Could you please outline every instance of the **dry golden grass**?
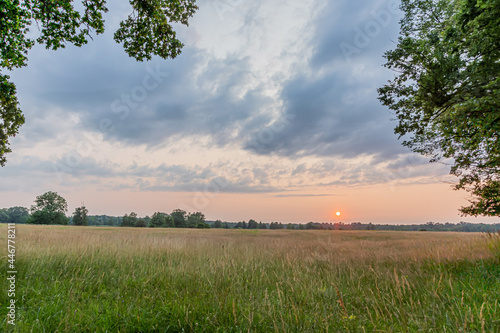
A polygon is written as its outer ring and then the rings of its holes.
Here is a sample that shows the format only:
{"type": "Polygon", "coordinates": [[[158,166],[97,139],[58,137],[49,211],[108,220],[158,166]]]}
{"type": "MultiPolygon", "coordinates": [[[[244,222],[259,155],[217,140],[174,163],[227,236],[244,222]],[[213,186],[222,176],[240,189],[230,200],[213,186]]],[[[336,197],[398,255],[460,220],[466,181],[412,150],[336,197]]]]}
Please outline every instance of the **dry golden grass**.
{"type": "MultiPolygon", "coordinates": [[[[492,248],[492,239],[480,234],[456,233],[361,231],[219,230],[51,226],[18,225],[16,242],[19,275],[18,310],[19,315],[17,328],[21,331],[46,332],[242,332],[375,332],[449,331],[454,332],[499,332],[500,304],[494,294],[500,291],[500,273],[492,248]]],[[[0,242],[6,242],[6,225],[0,226],[0,242]]]]}
{"type": "MultiPolygon", "coordinates": [[[[117,256],[131,256],[181,252],[185,254],[200,254],[209,252],[214,258],[229,253],[243,253],[254,258],[259,257],[263,258],[271,255],[281,258],[300,258],[304,260],[319,260],[334,263],[355,261],[360,263],[378,261],[404,262],[430,259],[439,261],[460,259],[475,260],[492,256],[481,234],[444,232],[438,233],[420,232],[372,231],[301,231],[279,230],[230,230],[164,229],[52,226],[17,225],[18,255],[32,258],[47,255],[67,254],[88,255],[98,252],[102,254],[117,256]]],[[[2,232],[3,239],[7,232],[2,232]]]]}

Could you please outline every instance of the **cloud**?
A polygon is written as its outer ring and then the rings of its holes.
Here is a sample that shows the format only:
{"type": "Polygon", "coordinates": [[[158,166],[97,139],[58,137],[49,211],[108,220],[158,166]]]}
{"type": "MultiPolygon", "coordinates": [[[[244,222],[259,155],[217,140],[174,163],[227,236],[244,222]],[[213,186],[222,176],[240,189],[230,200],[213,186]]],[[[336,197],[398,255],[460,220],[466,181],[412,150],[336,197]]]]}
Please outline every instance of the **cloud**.
{"type": "Polygon", "coordinates": [[[114,47],[93,58],[96,63],[101,57],[115,59],[114,65],[91,70],[92,64],[76,63],[77,55],[61,62],[67,67],[76,69],[71,73],[52,74],[58,71],[57,66],[32,66],[37,69],[30,72],[31,81],[25,85],[20,77],[19,91],[25,107],[28,121],[32,125],[27,133],[30,140],[56,132],[67,119],[61,118],[48,124],[46,119],[52,117],[55,109],[64,109],[66,113],[78,114],[80,128],[87,131],[104,132],[105,139],[132,145],[145,145],[152,147],[164,145],[169,139],[179,136],[211,136],[215,145],[224,146],[241,136],[248,126],[261,126],[269,121],[266,111],[273,101],[265,94],[261,86],[247,87],[252,75],[248,68],[248,58],[229,57],[223,60],[211,59],[192,49],[186,48],[182,56],[172,61],[156,61],[140,65],[119,56],[114,47]],[[109,123],[108,130],[102,131],[100,124],[104,121],[109,123]],[[39,88],[31,90],[32,83],[39,81],[39,88]],[[123,72],[115,72],[117,68],[123,68],[123,72]],[[48,85],[47,77],[54,77],[48,85]]]}
{"type": "MultiPolygon", "coordinates": [[[[380,26],[380,31],[349,65],[339,47],[343,43],[355,44],[357,27],[363,31],[376,21],[377,13],[388,12],[389,2],[377,1],[361,6],[350,2],[328,3],[317,16],[309,20],[308,32],[315,32],[299,46],[295,45],[293,58],[300,54],[307,65],[297,67],[284,77],[279,71],[271,82],[263,82],[259,67],[267,69],[269,64],[255,61],[260,55],[254,48],[249,52],[244,48],[215,57],[194,45],[186,47],[178,59],[165,61],[157,60],[144,64],[128,58],[119,45],[114,44],[109,33],[95,39],[90,51],[82,54],[82,49],[71,47],[54,54],[37,48],[28,70],[18,74],[21,100],[25,101],[28,119],[34,124],[28,133],[30,140],[56,132],[63,119],[52,121],[53,127],[48,127],[42,120],[52,115],[55,108],[78,114],[81,129],[96,132],[102,131],[102,121],[110,122],[109,130],[104,131],[105,139],[131,145],[145,145],[150,148],[169,144],[178,137],[195,136],[209,136],[215,146],[236,145],[258,154],[276,154],[290,157],[313,155],[350,157],[365,153],[381,154],[388,157],[402,151],[392,133],[393,124],[388,121],[389,114],[383,110],[376,98],[376,88],[382,84],[387,75],[380,70],[382,52],[390,47],[388,35],[394,35],[394,15],[390,13],[388,25],[380,26]],[[256,137],[270,127],[274,131],[273,137],[257,147],[251,146],[256,137]],[[276,131],[271,127],[282,121],[286,127],[281,131],[276,131]],[[269,86],[277,87],[278,94],[273,97],[269,93],[269,86]]],[[[271,59],[276,56],[272,43],[277,36],[282,36],[282,40],[297,40],[285,35],[293,29],[306,33],[300,26],[290,25],[289,30],[272,32],[261,29],[270,24],[271,11],[260,1],[254,4],[245,14],[234,16],[241,20],[241,28],[231,31],[231,38],[238,35],[253,45],[252,36],[259,30],[266,40],[254,46],[270,53],[271,59]]],[[[229,5],[209,7],[203,2],[203,10],[214,9],[222,16],[218,25],[239,27],[227,15],[237,9],[229,5]]],[[[282,8],[290,14],[281,18],[284,22],[291,21],[297,9],[291,5],[282,8]]],[[[308,6],[322,7],[319,2],[308,6]]]]}
{"type": "Polygon", "coordinates": [[[362,3],[358,2],[343,1],[329,2],[317,20],[315,38],[311,44],[314,49],[314,54],[311,60],[311,64],[315,69],[330,65],[336,62],[353,63],[361,61],[363,62],[377,60],[385,51],[394,46],[393,41],[397,39],[398,23],[402,15],[399,9],[400,0],[375,0],[362,3]]]}
{"type": "MultiPolygon", "coordinates": [[[[388,77],[388,73],[381,68],[383,51],[391,47],[390,36],[397,36],[397,17],[393,2],[378,1],[368,3],[364,6],[350,2],[330,2],[316,21],[314,37],[308,46],[314,51],[308,65],[283,84],[280,97],[283,103],[282,117],[276,121],[284,124],[284,129],[272,131],[272,138],[258,145],[249,140],[244,144],[244,148],[257,154],[266,155],[276,154],[293,158],[304,156],[337,156],[341,158],[350,158],[362,155],[376,155],[388,159],[406,151],[397,140],[393,133],[394,124],[390,120],[391,115],[382,107],[377,99],[376,89],[381,86],[388,77]],[[347,43],[351,44],[358,49],[352,56],[347,58],[340,46],[347,43]],[[360,45],[355,38],[358,35],[367,36],[366,46],[360,45]],[[371,32],[371,27],[378,23],[376,33],[371,32]],[[378,17],[385,17],[386,21],[379,23],[378,17]]],[[[259,129],[254,132],[254,136],[266,130],[259,129]]]]}
{"type": "MultiPolygon", "coordinates": [[[[393,133],[393,125],[389,120],[389,115],[378,103],[376,96],[376,82],[365,82],[361,77],[355,78],[353,74],[346,71],[338,70],[320,79],[312,80],[300,75],[285,85],[282,94],[282,98],[284,102],[284,115],[276,122],[281,122],[285,127],[281,130],[272,130],[272,139],[255,146],[249,141],[245,144],[245,148],[259,154],[277,154],[291,157],[312,155],[321,156],[337,156],[350,158],[363,154],[379,154],[388,157],[404,152],[393,133]]],[[[257,135],[264,130],[260,129],[253,134],[257,135]]]]}
{"type": "MultiPolygon", "coordinates": [[[[88,158],[76,168],[66,168],[62,159],[51,166],[61,167],[61,186],[72,187],[81,183],[90,183],[97,180],[101,188],[130,189],[145,191],[205,192],[218,193],[262,193],[283,191],[283,189],[275,186],[263,180],[262,176],[267,173],[262,169],[254,168],[251,173],[242,165],[224,161],[204,166],[200,165],[163,164],[156,166],[134,163],[127,165],[106,160],[88,158]]],[[[40,162],[32,164],[33,168],[37,168],[48,163],[39,161],[40,162]]]]}
{"type": "Polygon", "coordinates": [[[359,2],[251,2],[240,8],[233,3],[221,8],[223,1],[200,3],[200,11],[190,28],[179,28],[187,40],[183,53],[177,59],[165,61],[157,59],[147,63],[138,63],[113,42],[111,32],[99,37],[84,48],[69,47],[54,53],[38,47],[31,52],[29,67],[13,73],[27,121],[15,143],[20,159],[9,161],[12,166],[1,178],[17,175],[15,169],[38,178],[51,173],[51,181],[64,176],[63,186],[73,186],[83,181],[97,187],[130,188],[146,191],[197,191],[218,182],[225,185],[219,191],[239,193],[283,192],[327,186],[372,184],[401,179],[416,180],[420,177],[442,175],[444,170],[429,169],[424,158],[407,164],[404,159],[409,155],[393,133],[392,115],[379,104],[376,90],[392,75],[382,68],[384,51],[391,48],[397,33],[398,14],[394,10],[394,1],[359,2]],[[91,153],[84,155],[79,148],[89,134],[104,137],[91,145],[91,153]],[[199,163],[198,149],[206,149],[206,157],[199,163]],[[74,152],[81,155],[77,163],[68,163],[74,152]],[[229,176],[226,169],[235,169],[229,176]],[[183,152],[190,156],[177,157],[183,152]]]}

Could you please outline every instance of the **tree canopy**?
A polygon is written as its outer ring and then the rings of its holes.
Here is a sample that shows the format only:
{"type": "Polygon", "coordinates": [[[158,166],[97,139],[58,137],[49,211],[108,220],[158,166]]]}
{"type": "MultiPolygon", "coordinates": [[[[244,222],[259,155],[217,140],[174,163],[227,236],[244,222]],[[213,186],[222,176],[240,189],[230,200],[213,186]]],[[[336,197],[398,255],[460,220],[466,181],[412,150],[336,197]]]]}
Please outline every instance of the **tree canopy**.
{"type": "Polygon", "coordinates": [[[414,151],[428,156],[433,162],[448,158],[452,160],[451,174],[460,178],[454,189],[465,189],[474,196],[470,206],[460,209],[464,215],[481,215],[500,216],[500,39],[500,0],[402,0],[401,8],[405,14],[401,22],[401,32],[396,49],[386,52],[386,67],[399,73],[388,84],[378,90],[381,102],[393,110],[399,123],[394,132],[405,139],[404,144],[414,151]]]}
{"type": "Polygon", "coordinates": [[[199,212],[195,212],[187,215],[186,223],[189,228],[205,227],[205,216],[203,213],[199,212]]]}
{"type": "Polygon", "coordinates": [[[73,214],[73,220],[72,220],[74,225],[86,226],[88,223],[88,216],[87,218],[88,213],[88,209],[83,205],[80,207],[75,208],[75,210],[73,214]]]}
{"type": "Polygon", "coordinates": [[[30,218],[26,223],[39,224],[67,224],[69,219],[64,215],[67,211],[67,204],[66,200],[55,192],[50,191],[36,197],[35,204],[31,206],[31,210],[32,214],[30,218]]]}
{"type": "Polygon", "coordinates": [[[130,215],[125,214],[122,219],[122,221],[121,226],[126,227],[134,227],[138,219],[137,214],[138,213],[132,212],[131,211],[130,215]]]}
{"type": "Polygon", "coordinates": [[[55,192],[50,191],[36,197],[35,204],[31,206],[31,213],[43,210],[56,213],[57,212],[65,214],[67,211],[67,201],[63,197],[59,195],[55,192]]]}
{"type": "MultiPolygon", "coordinates": [[[[45,45],[47,49],[56,50],[70,44],[80,47],[88,43],[93,35],[103,34],[105,27],[103,14],[109,11],[104,0],[85,0],[76,9],[72,0],[53,0],[49,1],[29,0],[0,0],[0,165],[4,166],[6,162],[5,154],[10,153],[9,138],[18,134],[19,128],[25,120],[16,95],[16,87],[2,71],[27,66],[28,52],[36,43],[45,45]],[[30,28],[35,23],[37,27],[39,37],[31,38],[30,28]]],[[[155,55],[164,59],[173,58],[179,55],[183,46],[172,26],[175,22],[188,25],[188,20],[198,8],[193,0],[129,0],[133,11],[120,25],[114,36],[116,42],[122,44],[128,55],[139,61],[149,60],[155,55]]]]}
{"type": "Polygon", "coordinates": [[[0,222],[3,223],[24,223],[29,219],[30,215],[29,216],[29,211],[27,208],[23,207],[15,206],[17,207],[13,207],[2,209],[0,209],[0,222]]]}
{"type": "Polygon", "coordinates": [[[150,226],[153,227],[165,227],[167,223],[166,214],[164,214],[159,212],[155,212],[152,216],[150,223],[150,226]]]}
{"type": "Polygon", "coordinates": [[[172,218],[174,222],[174,226],[177,228],[182,228],[187,226],[186,222],[187,212],[183,210],[179,209],[175,209],[170,215],[172,218]]]}

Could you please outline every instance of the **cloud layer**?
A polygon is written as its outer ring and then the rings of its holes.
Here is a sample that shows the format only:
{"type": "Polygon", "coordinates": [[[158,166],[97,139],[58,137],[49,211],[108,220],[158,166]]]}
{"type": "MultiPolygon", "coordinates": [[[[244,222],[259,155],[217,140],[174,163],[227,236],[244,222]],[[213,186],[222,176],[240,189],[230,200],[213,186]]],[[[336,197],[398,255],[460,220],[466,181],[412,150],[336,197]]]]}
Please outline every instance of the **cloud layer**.
{"type": "MultiPolygon", "coordinates": [[[[32,186],[45,187],[56,179],[65,187],[83,183],[98,188],[193,192],[218,184],[218,191],[232,193],[254,193],[271,192],[283,197],[296,195],[296,191],[310,191],[306,195],[330,195],[327,190],[340,186],[359,186],[399,181],[411,183],[435,182],[448,172],[445,167],[429,167],[424,159],[413,158],[394,136],[391,115],[378,102],[376,89],[393,75],[382,67],[384,51],[393,47],[398,34],[398,3],[393,1],[311,1],[244,2],[237,0],[200,1],[200,8],[189,28],[177,27],[186,45],[182,54],[175,60],[154,60],[148,63],[138,63],[127,57],[121,48],[112,41],[112,29],[118,20],[117,15],[108,18],[111,29],[82,49],[71,47],[54,53],[38,47],[31,52],[29,67],[13,73],[12,77],[17,84],[22,107],[28,119],[13,147],[15,151],[1,175],[3,191],[20,190],[17,179],[28,179],[32,186]]],[[[115,13],[124,13],[123,4],[113,4],[115,13]]]]}

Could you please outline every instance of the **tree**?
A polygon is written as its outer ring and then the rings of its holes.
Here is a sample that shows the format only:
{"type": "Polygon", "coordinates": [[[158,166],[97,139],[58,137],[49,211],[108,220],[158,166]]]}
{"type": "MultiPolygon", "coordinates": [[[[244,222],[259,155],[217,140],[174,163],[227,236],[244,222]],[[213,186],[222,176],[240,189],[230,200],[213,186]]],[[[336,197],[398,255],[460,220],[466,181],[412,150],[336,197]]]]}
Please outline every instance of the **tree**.
{"type": "Polygon", "coordinates": [[[27,223],[32,224],[45,224],[50,225],[54,224],[61,225],[67,225],[69,220],[70,219],[63,214],[61,213],[50,213],[46,211],[37,211],[33,213],[32,213],[29,220],[28,219],[27,223]]]}
{"type": "Polygon", "coordinates": [[[173,216],[166,215],[166,223],[165,227],[169,228],[173,228],[175,227],[174,220],[172,217],[173,216]]]}
{"type": "Polygon", "coordinates": [[[295,228],[295,227],[292,223],[288,223],[286,226],[286,229],[289,230],[294,230],[295,228]]]}
{"type": "MultiPolygon", "coordinates": [[[[13,1],[1,1],[0,18],[0,69],[9,71],[26,66],[28,52],[36,43],[45,45],[47,49],[55,50],[65,47],[68,43],[80,47],[87,43],[93,34],[101,34],[105,31],[103,15],[108,11],[105,0],[84,0],[76,9],[71,0],[39,1],[35,0],[13,1]],[[30,27],[35,22],[37,27],[38,37],[32,37],[30,27]]],[[[164,59],[173,58],[180,54],[183,45],[177,38],[172,23],[188,24],[188,20],[198,8],[193,0],[129,0],[133,11],[120,25],[113,38],[116,42],[122,44],[127,54],[139,61],[150,60],[154,54],[164,59]]],[[[10,77],[0,73],[0,165],[4,166],[6,161],[5,154],[10,153],[9,138],[16,135],[25,120],[17,99],[15,85],[9,81],[10,77]]]]}
{"type": "Polygon", "coordinates": [[[11,223],[26,223],[26,222],[29,218],[29,211],[27,208],[23,207],[15,206],[17,207],[11,207],[8,209],[8,213],[10,218],[11,223]]]}
{"type": "Polygon", "coordinates": [[[28,209],[24,207],[20,207],[16,206],[17,207],[13,207],[2,209],[0,209],[0,222],[3,223],[27,223],[25,222],[30,218],[29,211],[28,209]]]}
{"type": "Polygon", "coordinates": [[[385,86],[378,90],[381,102],[395,112],[399,124],[395,127],[395,133],[406,139],[403,144],[412,150],[429,157],[432,162],[452,157],[453,161],[450,173],[460,178],[455,190],[466,189],[473,197],[470,207],[462,207],[461,212],[465,215],[481,215],[500,216],[500,8],[500,0],[403,0],[401,7],[405,15],[401,22],[401,33],[396,48],[385,53],[386,67],[394,70],[399,74],[385,86]]]}
{"type": "Polygon", "coordinates": [[[88,219],[87,217],[88,211],[84,205],[81,206],[76,208],[74,213],[73,214],[73,224],[75,225],[86,226],[88,223],[88,219]]]}
{"type": "Polygon", "coordinates": [[[271,222],[270,225],[269,229],[282,229],[284,228],[282,223],[280,222],[271,222]]]}
{"type": "Polygon", "coordinates": [[[36,197],[35,204],[31,206],[31,211],[33,212],[37,211],[46,210],[50,212],[59,212],[64,214],[67,210],[67,204],[66,200],[55,192],[50,191],[36,197]]]}
{"type": "Polygon", "coordinates": [[[137,215],[135,212],[131,212],[130,215],[125,214],[122,219],[121,227],[133,227],[136,225],[137,219],[137,215]]]}
{"type": "Polygon", "coordinates": [[[197,228],[201,225],[203,225],[204,228],[205,222],[205,216],[203,213],[199,212],[194,212],[196,213],[190,213],[187,218],[187,227],[190,228],[197,228]]]}
{"type": "Polygon", "coordinates": [[[50,191],[36,197],[35,204],[31,206],[31,210],[32,214],[30,218],[26,223],[39,224],[67,224],[69,219],[64,215],[67,211],[67,204],[66,200],[55,192],[50,191]]]}
{"type": "Polygon", "coordinates": [[[8,212],[7,214],[7,209],[0,209],[0,223],[9,223],[10,218],[8,212]]]}
{"type": "Polygon", "coordinates": [[[237,229],[246,229],[247,225],[246,227],[246,222],[242,221],[244,222],[239,222],[232,228],[237,229]]]}
{"type": "Polygon", "coordinates": [[[221,220],[216,220],[213,225],[213,228],[221,228],[223,227],[222,222],[221,220]]]}
{"type": "Polygon", "coordinates": [[[250,219],[248,223],[248,229],[257,229],[259,228],[259,224],[255,221],[256,220],[250,219]]]}
{"type": "Polygon", "coordinates": [[[153,215],[150,222],[150,227],[156,228],[161,227],[166,227],[167,222],[166,215],[166,214],[158,212],[157,212],[153,214],[153,215]]]}
{"type": "Polygon", "coordinates": [[[179,228],[185,228],[186,226],[186,215],[187,213],[183,210],[179,209],[175,209],[171,214],[171,216],[174,222],[174,227],[179,228]]]}
{"type": "Polygon", "coordinates": [[[319,230],[321,229],[321,225],[318,223],[313,222],[309,222],[305,225],[305,229],[310,230],[319,230]]]}

